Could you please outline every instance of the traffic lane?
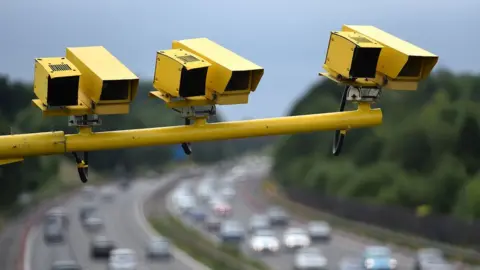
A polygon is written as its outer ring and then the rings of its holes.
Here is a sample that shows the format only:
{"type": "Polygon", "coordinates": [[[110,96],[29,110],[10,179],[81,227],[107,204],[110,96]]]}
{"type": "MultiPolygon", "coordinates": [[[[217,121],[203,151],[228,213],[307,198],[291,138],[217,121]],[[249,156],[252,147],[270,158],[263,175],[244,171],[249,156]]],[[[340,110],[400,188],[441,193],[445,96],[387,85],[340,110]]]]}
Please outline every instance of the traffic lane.
{"type": "Polygon", "coordinates": [[[44,243],[42,225],[37,225],[32,228],[28,241],[32,241],[30,249],[31,254],[30,269],[50,269],[54,262],[60,260],[75,260],[83,267],[92,270],[104,270],[106,265],[96,265],[91,263],[88,254],[88,243],[84,241],[85,239],[85,234],[75,215],[77,211],[77,206],[80,205],[78,196],[75,196],[71,199],[63,204],[70,218],[70,225],[66,233],[66,238],[64,243],[56,244],[48,244],[44,243]]]}
{"type": "MultiPolygon", "coordinates": [[[[251,206],[244,202],[242,187],[247,183],[247,181],[243,181],[237,185],[237,194],[232,201],[232,207],[233,209],[231,219],[236,220],[244,224],[245,228],[248,228],[248,223],[251,216],[256,213],[260,214],[264,212],[260,209],[249,208],[251,206]]],[[[292,269],[293,264],[294,260],[294,254],[291,252],[289,252],[282,248],[275,254],[262,255],[260,254],[255,254],[255,258],[262,260],[266,264],[272,269],[284,270],[282,269],[288,270],[292,269]]],[[[248,245],[249,236],[247,236],[246,240],[243,245],[243,250],[249,254],[254,254],[248,245]]],[[[278,228],[274,227],[274,229],[280,241],[281,239],[282,230],[278,228]]]]}
{"type": "MultiPolygon", "coordinates": [[[[67,238],[65,244],[54,246],[47,246],[43,240],[43,234],[40,226],[34,226],[28,236],[31,243],[30,254],[27,265],[32,269],[49,269],[54,261],[59,260],[72,259],[76,261],[84,268],[91,270],[104,270],[107,264],[106,260],[92,260],[90,256],[90,243],[95,235],[85,231],[79,220],[78,211],[84,203],[98,203],[98,209],[104,220],[108,220],[109,211],[102,211],[104,205],[109,205],[103,203],[97,195],[93,201],[86,200],[81,194],[76,194],[62,205],[66,210],[70,218],[70,225],[67,234],[67,238]]],[[[109,230],[102,233],[110,237],[114,240],[116,240],[114,235],[119,235],[113,231],[109,230]]],[[[177,264],[171,269],[192,269],[195,267],[190,267],[195,263],[191,263],[189,267],[181,266],[177,264]]],[[[136,194],[143,202],[145,194],[136,194]]],[[[119,198],[128,193],[123,194],[120,190],[117,195],[119,198]]],[[[178,175],[172,174],[171,177],[178,177],[178,175]]],[[[111,184],[110,187],[116,187],[116,185],[111,184]]],[[[189,258],[181,258],[187,261],[189,258]]],[[[121,207],[111,209],[121,209],[121,207]]],[[[114,201],[112,205],[116,205],[114,201]]],[[[132,219],[129,219],[131,224],[132,219]]]]}
{"type": "Polygon", "coordinates": [[[29,269],[50,269],[52,262],[52,250],[44,243],[43,239],[42,230],[41,226],[38,225],[31,228],[30,235],[29,234],[30,239],[27,239],[27,241],[32,241],[29,248],[31,248],[32,253],[30,259],[30,264],[29,269]]]}
{"type": "MultiPolygon", "coordinates": [[[[260,254],[254,254],[248,246],[248,235],[246,239],[242,244],[241,247],[245,254],[251,255],[257,259],[261,260],[269,266],[270,268],[278,270],[288,269],[288,270],[292,269],[294,256],[292,253],[282,250],[275,254],[264,256],[260,256],[260,254]]],[[[253,212],[246,207],[242,200],[241,196],[236,195],[231,201],[232,205],[232,215],[224,219],[236,220],[242,223],[246,228],[248,225],[248,221],[253,212]]],[[[186,215],[179,213],[173,209],[171,209],[184,223],[195,228],[214,242],[216,243],[220,243],[220,239],[216,233],[210,232],[203,226],[203,223],[195,222],[186,215]]],[[[249,177],[237,176],[232,183],[236,185],[237,193],[242,181],[249,177]]],[[[204,211],[210,214],[213,214],[207,203],[203,203],[199,205],[204,211]]],[[[226,179],[222,177],[217,177],[215,180],[217,186],[221,185],[221,181],[233,181],[230,179],[226,179]]],[[[167,198],[169,203],[172,201],[172,191],[167,198]]],[[[195,189],[202,181],[198,181],[197,183],[193,183],[195,189]]],[[[261,172],[256,170],[253,172],[261,172]]]]}
{"type": "Polygon", "coordinates": [[[151,181],[136,181],[129,190],[124,193],[117,195],[114,202],[105,202],[102,207],[106,228],[112,238],[117,241],[119,247],[132,249],[136,252],[141,265],[146,269],[170,269],[172,270],[189,269],[189,267],[177,259],[167,262],[153,262],[146,259],[145,254],[146,247],[148,242],[153,236],[149,235],[140,224],[140,218],[139,207],[146,195],[152,190],[157,189],[160,183],[151,181]]]}
{"type": "MultiPolygon", "coordinates": [[[[371,245],[384,245],[383,243],[377,242],[370,239],[361,239],[354,237],[350,237],[346,234],[338,231],[333,228],[330,242],[326,245],[322,245],[322,249],[329,261],[329,265],[337,265],[342,258],[352,256],[357,257],[361,256],[364,248],[371,245]]],[[[250,175],[250,178],[241,185],[240,193],[245,211],[251,210],[252,211],[263,212],[270,206],[269,203],[263,194],[262,186],[261,185],[265,175],[250,175]]],[[[401,269],[411,269],[413,266],[413,257],[409,254],[405,254],[394,251],[393,255],[397,260],[401,269]]],[[[293,220],[293,224],[305,227],[304,226],[307,221],[303,220],[293,220]]],[[[242,208],[240,204],[237,208],[242,208]]]]}
{"type": "MultiPolygon", "coordinates": [[[[87,200],[80,194],[78,194],[65,204],[65,207],[70,215],[69,237],[68,241],[72,258],[76,260],[83,268],[91,270],[103,270],[106,268],[107,264],[106,260],[99,260],[91,258],[91,242],[95,235],[85,230],[79,219],[79,209],[86,203],[98,203],[98,196],[93,200],[87,200]]],[[[101,208],[99,203],[97,206],[98,215],[101,213],[101,208]]],[[[103,232],[108,236],[108,231],[103,232]]]]}

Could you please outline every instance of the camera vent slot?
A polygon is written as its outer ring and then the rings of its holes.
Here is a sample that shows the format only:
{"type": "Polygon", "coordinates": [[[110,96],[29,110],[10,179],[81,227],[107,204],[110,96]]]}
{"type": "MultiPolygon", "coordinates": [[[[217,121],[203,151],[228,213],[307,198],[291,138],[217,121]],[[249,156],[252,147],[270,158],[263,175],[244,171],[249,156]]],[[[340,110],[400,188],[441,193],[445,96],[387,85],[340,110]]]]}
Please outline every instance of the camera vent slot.
{"type": "Polygon", "coordinates": [[[49,64],[50,69],[55,72],[58,71],[68,71],[72,70],[68,64],[49,64]]]}
{"type": "Polygon", "coordinates": [[[177,56],[177,58],[178,58],[185,62],[194,62],[199,61],[199,59],[191,55],[186,55],[184,56],[177,56]]]}

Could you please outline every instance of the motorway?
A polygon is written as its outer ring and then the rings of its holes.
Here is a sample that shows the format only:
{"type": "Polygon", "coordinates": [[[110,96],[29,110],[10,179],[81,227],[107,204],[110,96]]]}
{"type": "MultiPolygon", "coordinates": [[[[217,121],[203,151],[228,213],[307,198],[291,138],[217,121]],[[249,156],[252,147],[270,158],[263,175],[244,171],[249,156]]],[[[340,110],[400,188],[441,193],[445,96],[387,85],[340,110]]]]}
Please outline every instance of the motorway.
{"type": "MultiPolygon", "coordinates": [[[[270,206],[266,199],[262,196],[261,183],[269,169],[269,164],[250,163],[246,165],[239,164],[243,172],[242,176],[236,179],[235,186],[237,193],[232,202],[233,214],[231,219],[241,221],[247,228],[249,218],[255,213],[262,214],[270,206]]],[[[337,269],[338,264],[342,258],[349,257],[359,258],[361,255],[365,246],[370,245],[383,245],[380,243],[357,237],[351,237],[342,232],[339,232],[333,228],[331,242],[324,244],[316,244],[322,251],[328,260],[329,269],[337,269]]],[[[294,260],[294,254],[283,251],[281,251],[275,255],[270,255],[256,256],[266,263],[270,267],[277,270],[292,269],[294,260]]],[[[393,256],[399,261],[398,269],[412,269],[413,263],[412,253],[407,255],[394,250],[393,256]]],[[[203,233],[216,241],[220,241],[214,234],[210,234],[201,226],[194,223],[187,218],[183,217],[184,222],[196,227],[203,233]]],[[[228,177],[229,172],[216,175],[217,181],[221,182],[228,177]]],[[[297,226],[305,226],[304,222],[299,220],[292,220],[291,224],[297,226]]],[[[277,236],[281,237],[282,229],[276,229],[277,236]]],[[[252,254],[246,244],[242,248],[252,254]]]]}
{"type": "MultiPolygon", "coordinates": [[[[140,264],[140,270],[166,269],[174,270],[197,269],[204,269],[200,265],[177,249],[172,252],[176,259],[171,262],[152,263],[144,259],[145,249],[149,239],[154,238],[154,233],[146,221],[143,211],[143,204],[146,198],[155,190],[159,189],[169,181],[175,180],[174,177],[163,177],[162,181],[148,180],[140,180],[134,181],[130,189],[126,191],[118,190],[113,202],[102,202],[97,196],[96,200],[99,213],[105,224],[105,230],[103,234],[116,242],[118,247],[129,248],[136,251],[140,264]]],[[[90,240],[94,236],[84,231],[78,219],[78,209],[86,201],[79,194],[68,200],[64,205],[70,216],[70,227],[68,231],[68,239],[65,244],[54,246],[47,246],[44,242],[41,228],[38,224],[32,228],[27,237],[25,261],[23,270],[31,270],[50,269],[53,261],[71,259],[76,260],[84,269],[93,270],[106,270],[106,261],[95,261],[90,258],[90,240]]]]}

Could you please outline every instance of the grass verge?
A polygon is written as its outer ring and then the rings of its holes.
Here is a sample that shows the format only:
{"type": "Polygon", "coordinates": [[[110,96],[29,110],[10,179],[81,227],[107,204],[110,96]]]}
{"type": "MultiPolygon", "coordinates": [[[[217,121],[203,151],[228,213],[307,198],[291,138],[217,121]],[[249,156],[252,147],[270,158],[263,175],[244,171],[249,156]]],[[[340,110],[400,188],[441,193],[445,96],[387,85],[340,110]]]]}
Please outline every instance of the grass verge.
{"type": "Polygon", "coordinates": [[[284,207],[302,219],[319,219],[327,221],[334,227],[339,228],[344,231],[351,232],[357,235],[362,236],[414,250],[426,247],[433,247],[441,249],[449,259],[473,265],[480,265],[480,253],[476,251],[432,241],[415,236],[396,232],[368,224],[345,219],[289,200],[283,193],[278,185],[271,180],[266,180],[263,184],[263,191],[267,198],[275,203],[284,207]]]}
{"type": "Polygon", "coordinates": [[[199,232],[186,226],[178,219],[171,215],[168,214],[161,218],[151,219],[150,222],[159,233],[170,239],[171,242],[191,256],[191,257],[209,267],[213,270],[267,270],[270,269],[260,262],[245,257],[238,249],[231,246],[219,246],[206,238],[199,232]]]}

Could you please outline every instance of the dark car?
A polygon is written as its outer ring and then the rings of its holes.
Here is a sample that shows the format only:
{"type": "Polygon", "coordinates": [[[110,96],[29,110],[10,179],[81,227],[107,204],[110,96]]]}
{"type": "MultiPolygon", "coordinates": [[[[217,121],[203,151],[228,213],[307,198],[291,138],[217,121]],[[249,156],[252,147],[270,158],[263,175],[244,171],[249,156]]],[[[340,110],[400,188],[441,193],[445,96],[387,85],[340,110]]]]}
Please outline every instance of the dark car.
{"type": "Polygon", "coordinates": [[[68,260],[63,260],[65,261],[55,261],[52,265],[51,270],[82,270],[82,268],[77,262],[68,260]]]}
{"type": "Polygon", "coordinates": [[[242,224],[236,221],[228,220],[229,221],[224,221],[221,225],[219,235],[223,243],[230,243],[237,244],[243,241],[245,237],[245,230],[242,225],[242,224]]]}
{"type": "Polygon", "coordinates": [[[193,207],[195,208],[188,209],[187,213],[194,221],[198,222],[202,222],[205,220],[207,215],[206,215],[205,211],[198,207],[193,207]]]}
{"type": "Polygon", "coordinates": [[[57,220],[57,222],[53,222],[44,224],[43,229],[44,239],[45,243],[49,244],[58,243],[63,243],[64,241],[64,229],[62,225],[61,220],[57,220]]]}
{"type": "Polygon", "coordinates": [[[219,230],[221,225],[221,221],[218,217],[212,216],[210,216],[206,218],[205,222],[205,226],[207,230],[211,232],[215,232],[219,230]]]}
{"type": "Polygon", "coordinates": [[[288,225],[289,221],[289,217],[285,210],[283,208],[277,207],[271,207],[267,212],[268,218],[269,216],[270,223],[272,226],[279,225],[288,225]]]}
{"type": "Polygon", "coordinates": [[[147,247],[147,251],[146,252],[147,258],[152,259],[162,259],[167,260],[172,258],[171,250],[170,248],[170,244],[168,240],[163,238],[155,238],[157,239],[152,239],[147,247]]]}
{"type": "Polygon", "coordinates": [[[105,236],[98,236],[96,237],[95,237],[91,244],[91,257],[94,258],[107,258],[110,256],[110,252],[116,248],[116,244],[105,236]]]}

